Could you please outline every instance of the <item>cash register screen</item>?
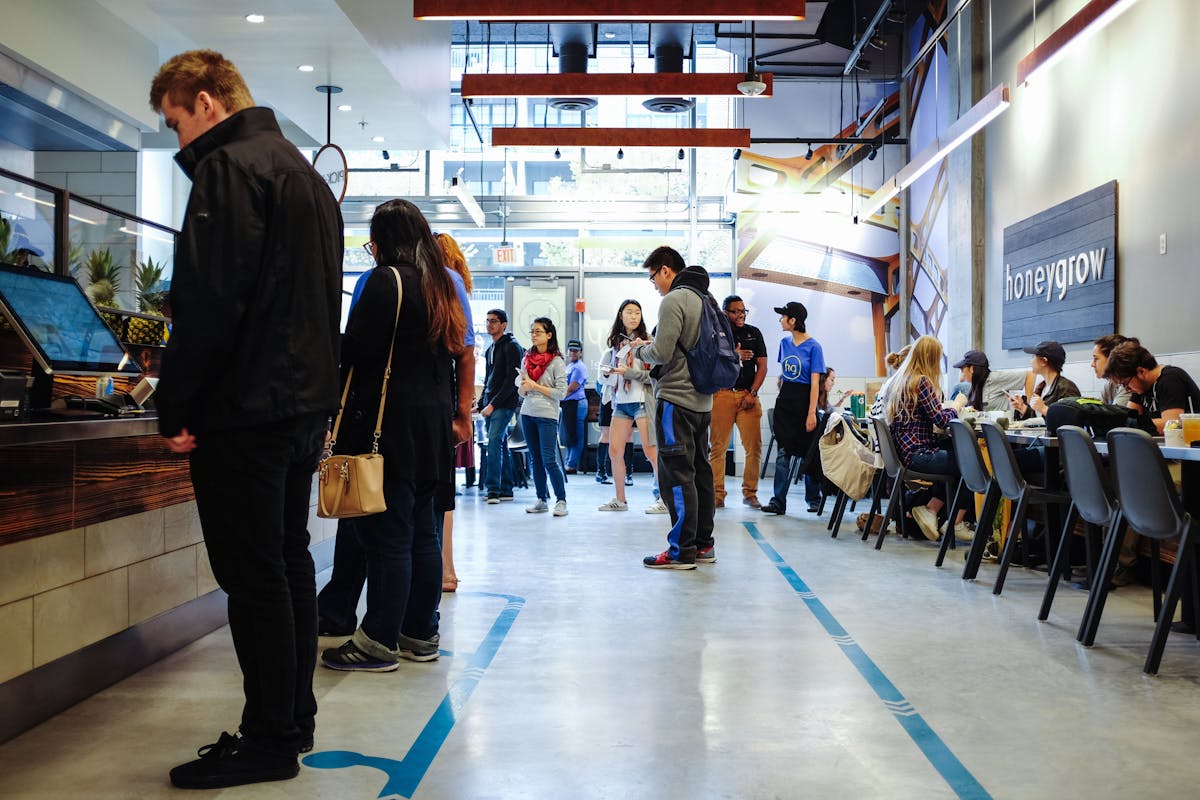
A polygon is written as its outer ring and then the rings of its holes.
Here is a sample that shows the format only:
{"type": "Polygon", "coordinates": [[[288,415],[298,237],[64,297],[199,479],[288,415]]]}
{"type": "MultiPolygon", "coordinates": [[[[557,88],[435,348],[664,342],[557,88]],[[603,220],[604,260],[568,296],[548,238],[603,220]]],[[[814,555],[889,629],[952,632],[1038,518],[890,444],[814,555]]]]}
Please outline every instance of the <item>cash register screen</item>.
{"type": "Polygon", "coordinates": [[[30,269],[0,264],[0,312],[6,316],[42,368],[48,372],[68,372],[78,374],[105,373],[139,374],[140,369],[89,301],[75,280],[30,269]]]}

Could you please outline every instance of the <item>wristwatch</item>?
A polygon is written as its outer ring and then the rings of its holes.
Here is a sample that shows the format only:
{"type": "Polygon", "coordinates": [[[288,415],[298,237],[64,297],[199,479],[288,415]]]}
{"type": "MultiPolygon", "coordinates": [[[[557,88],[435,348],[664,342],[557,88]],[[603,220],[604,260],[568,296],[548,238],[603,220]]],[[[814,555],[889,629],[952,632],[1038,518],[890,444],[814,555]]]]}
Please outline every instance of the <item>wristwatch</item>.
{"type": "Polygon", "coordinates": [[[750,390],[749,392],[750,396],[754,397],[758,397],[758,392],[755,390],[750,390]]]}

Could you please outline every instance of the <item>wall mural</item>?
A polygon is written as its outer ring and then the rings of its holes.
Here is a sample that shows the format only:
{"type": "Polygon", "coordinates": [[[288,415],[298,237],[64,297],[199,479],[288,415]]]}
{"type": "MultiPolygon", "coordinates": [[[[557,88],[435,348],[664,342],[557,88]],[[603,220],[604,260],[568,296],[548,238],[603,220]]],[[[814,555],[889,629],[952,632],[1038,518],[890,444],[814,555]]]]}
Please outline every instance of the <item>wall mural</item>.
{"type": "MultiPolygon", "coordinates": [[[[884,360],[888,350],[887,324],[899,308],[899,269],[898,200],[889,201],[877,214],[853,224],[850,217],[878,188],[878,180],[865,180],[867,162],[874,146],[868,144],[826,144],[790,158],[776,158],[742,150],[735,164],[734,188],[740,207],[737,216],[737,277],[799,287],[798,299],[808,305],[811,319],[825,297],[836,296],[859,302],[838,305],[838,328],[867,331],[873,354],[868,367],[877,375],[885,374],[884,360]]],[[[940,338],[947,308],[947,217],[942,213],[948,179],[944,162],[910,187],[910,246],[908,267],[910,339],[927,333],[940,338]]],[[[947,61],[944,41],[918,64],[906,85],[884,96],[861,98],[855,120],[841,128],[838,137],[870,138],[901,136],[900,91],[908,92],[910,152],[920,152],[948,122],[946,80],[947,61]]],[[[910,33],[914,54],[946,15],[945,1],[931,2],[910,33]]],[[[839,341],[822,341],[829,363],[856,363],[853,352],[838,353],[839,341]]],[[[884,176],[891,176],[902,165],[883,162],[884,176]]],[[[862,343],[852,336],[840,344],[861,351],[862,343]]]]}

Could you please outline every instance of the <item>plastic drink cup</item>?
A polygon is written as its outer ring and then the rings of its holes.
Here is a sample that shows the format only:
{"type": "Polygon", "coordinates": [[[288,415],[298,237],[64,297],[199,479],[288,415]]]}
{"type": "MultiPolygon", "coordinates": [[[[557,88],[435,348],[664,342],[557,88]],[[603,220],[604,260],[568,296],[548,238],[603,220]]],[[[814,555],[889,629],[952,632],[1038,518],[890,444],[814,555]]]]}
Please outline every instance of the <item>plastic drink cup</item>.
{"type": "Polygon", "coordinates": [[[1181,415],[1183,439],[1186,446],[1190,446],[1192,442],[1200,441],[1200,414],[1196,413],[1185,413],[1181,415]]]}

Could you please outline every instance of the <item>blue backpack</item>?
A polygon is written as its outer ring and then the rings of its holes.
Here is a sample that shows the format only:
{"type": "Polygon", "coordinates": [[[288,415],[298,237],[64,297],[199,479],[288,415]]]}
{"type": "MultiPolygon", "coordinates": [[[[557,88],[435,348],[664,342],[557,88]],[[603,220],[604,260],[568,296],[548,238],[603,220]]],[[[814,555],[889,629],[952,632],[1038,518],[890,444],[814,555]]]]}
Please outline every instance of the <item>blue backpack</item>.
{"type": "Polygon", "coordinates": [[[701,298],[700,335],[695,345],[685,351],[690,375],[694,388],[702,394],[712,394],[719,390],[733,387],[741,371],[741,361],[735,349],[735,341],[729,319],[720,309],[712,295],[691,286],[682,286],[701,298]]]}

